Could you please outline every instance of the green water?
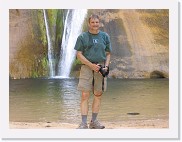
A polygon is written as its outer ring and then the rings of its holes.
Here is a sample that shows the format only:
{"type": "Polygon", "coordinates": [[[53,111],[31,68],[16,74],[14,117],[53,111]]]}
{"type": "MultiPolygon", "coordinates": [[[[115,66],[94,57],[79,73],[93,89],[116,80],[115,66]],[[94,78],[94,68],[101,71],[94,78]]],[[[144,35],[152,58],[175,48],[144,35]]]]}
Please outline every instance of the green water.
{"type": "MultiPolygon", "coordinates": [[[[76,88],[78,83],[78,79],[22,79],[20,80],[10,80],[9,93],[9,113],[10,121],[17,122],[52,122],[75,123],[79,123],[81,119],[80,114],[80,92],[76,88]]],[[[169,115],[169,79],[140,79],[136,80],[130,79],[108,79],[108,90],[103,94],[100,112],[98,116],[99,120],[104,121],[113,122],[135,119],[168,119],[169,115]],[[138,113],[138,115],[130,115],[127,113],[138,113]]],[[[89,106],[91,108],[93,97],[91,94],[89,106]]],[[[91,110],[89,111],[89,117],[90,119],[91,110]]]]}

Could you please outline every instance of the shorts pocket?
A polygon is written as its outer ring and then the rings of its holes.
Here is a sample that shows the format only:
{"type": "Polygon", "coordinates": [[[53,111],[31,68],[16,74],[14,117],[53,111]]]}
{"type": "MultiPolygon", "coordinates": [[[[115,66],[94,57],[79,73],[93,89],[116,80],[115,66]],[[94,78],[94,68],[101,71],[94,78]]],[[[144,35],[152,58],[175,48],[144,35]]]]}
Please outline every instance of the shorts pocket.
{"type": "Polygon", "coordinates": [[[93,74],[91,69],[87,66],[86,65],[82,65],[80,73],[80,77],[78,78],[83,79],[90,79],[93,75],[91,74],[93,74]]]}
{"type": "Polygon", "coordinates": [[[80,72],[79,82],[78,86],[78,90],[91,91],[92,90],[92,86],[93,74],[92,70],[87,66],[86,65],[82,65],[80,72]]]}

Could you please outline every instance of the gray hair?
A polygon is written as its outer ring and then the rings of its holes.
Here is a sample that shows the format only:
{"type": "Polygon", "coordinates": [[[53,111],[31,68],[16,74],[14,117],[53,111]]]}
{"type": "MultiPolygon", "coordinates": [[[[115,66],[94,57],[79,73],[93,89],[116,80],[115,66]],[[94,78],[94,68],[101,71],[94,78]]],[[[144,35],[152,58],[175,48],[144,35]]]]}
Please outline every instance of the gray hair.
{"type": "Polygon", "coordinates": [[[88,20],[89,24],[90,23],[90,19],[98,19],[100,22],[100,19],[98,15],[94,14],[90,15],[90,16],[88,20]]]}

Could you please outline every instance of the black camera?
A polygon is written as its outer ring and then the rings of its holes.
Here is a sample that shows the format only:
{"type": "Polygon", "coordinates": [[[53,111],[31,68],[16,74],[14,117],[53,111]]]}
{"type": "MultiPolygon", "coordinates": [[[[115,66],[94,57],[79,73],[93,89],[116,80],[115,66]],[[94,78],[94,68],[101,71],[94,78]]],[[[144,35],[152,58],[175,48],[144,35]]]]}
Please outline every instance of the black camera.
{"type": "Polygon", "coordinates": [[[106,68],[101,65],[99,65],[100,67],[99,72],[103,75],[101,76],[106,77],[109,73],[109,68],[108,66],[106,71],[104,68],[106,68]]]}

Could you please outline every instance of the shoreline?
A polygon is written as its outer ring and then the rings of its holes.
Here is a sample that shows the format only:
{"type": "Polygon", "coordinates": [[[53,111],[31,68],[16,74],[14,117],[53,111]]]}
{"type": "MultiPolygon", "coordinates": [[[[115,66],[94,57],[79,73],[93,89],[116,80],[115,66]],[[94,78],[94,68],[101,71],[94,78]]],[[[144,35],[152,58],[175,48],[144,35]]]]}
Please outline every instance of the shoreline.
{"type": "MultiPolygon", "coordinates": [[[[169,128],[169,120],[167,119],[155,119],[151,120],[132,120],[117,122],[108,122],[102,121],[102,124],[105,125],[105,129],[126,129],[124,128],[133,129],[145,129],[152,128],[161,129],[165,129],[169,128]]],[[[75,129],[77,128],[79,124],[62,123],[60,122],[10,122],[9,124],[9,128],[12,129],[75,129]]]]}

